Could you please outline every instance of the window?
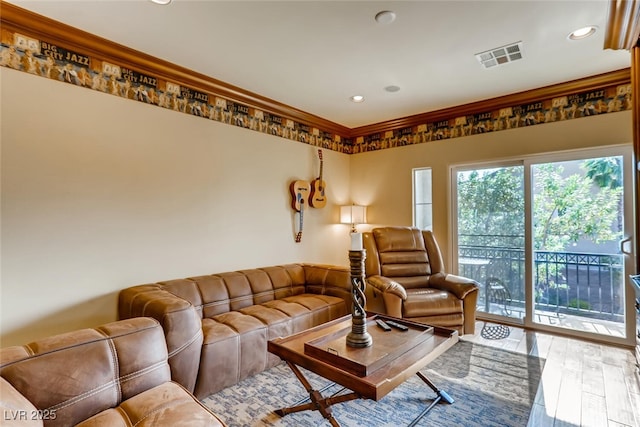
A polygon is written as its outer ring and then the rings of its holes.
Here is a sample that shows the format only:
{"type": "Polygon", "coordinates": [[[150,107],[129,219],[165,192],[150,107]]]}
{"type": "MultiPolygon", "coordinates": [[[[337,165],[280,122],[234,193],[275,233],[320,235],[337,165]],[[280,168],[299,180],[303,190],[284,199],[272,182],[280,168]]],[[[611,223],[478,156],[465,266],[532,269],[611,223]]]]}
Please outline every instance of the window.
{"type": "Polygon", "coordinates": [[[432,172],[431,168],[419,168],[417,169],[413,169],[413,225],[418,228],[432,230],[432,172]]]}

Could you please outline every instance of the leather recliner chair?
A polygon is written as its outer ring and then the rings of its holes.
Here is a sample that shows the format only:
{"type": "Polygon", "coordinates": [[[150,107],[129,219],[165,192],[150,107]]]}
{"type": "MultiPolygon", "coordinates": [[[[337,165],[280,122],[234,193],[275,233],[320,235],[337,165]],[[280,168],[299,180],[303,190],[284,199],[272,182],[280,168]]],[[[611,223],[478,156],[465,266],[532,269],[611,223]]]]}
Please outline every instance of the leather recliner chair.
{"type": "Polygon", "coordinates": [[[431,231],[407,227],[382,227],[363,233],[363,243],[366,250],[365,270],[367,284],[366,288],[367,310],[410,320],[457,330],[461,334],[473,334],[475,330],[475,317],[479,285],[476,281],[466,278],[446,273],[441,252],[431,231]]]}

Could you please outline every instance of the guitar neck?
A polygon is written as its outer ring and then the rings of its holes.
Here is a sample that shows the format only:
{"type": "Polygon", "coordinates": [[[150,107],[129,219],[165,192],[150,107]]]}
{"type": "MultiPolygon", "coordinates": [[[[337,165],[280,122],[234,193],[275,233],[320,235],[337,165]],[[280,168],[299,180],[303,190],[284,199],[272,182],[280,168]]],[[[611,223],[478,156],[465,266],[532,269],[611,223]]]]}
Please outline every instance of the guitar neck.
{"type": "Polygon", "coordinates": [[[296,235],[295,240],[296,242],[300,242],[302,237],[303,223],[304,199],[300,201],[299,220],[299,229],[296,235]]]}

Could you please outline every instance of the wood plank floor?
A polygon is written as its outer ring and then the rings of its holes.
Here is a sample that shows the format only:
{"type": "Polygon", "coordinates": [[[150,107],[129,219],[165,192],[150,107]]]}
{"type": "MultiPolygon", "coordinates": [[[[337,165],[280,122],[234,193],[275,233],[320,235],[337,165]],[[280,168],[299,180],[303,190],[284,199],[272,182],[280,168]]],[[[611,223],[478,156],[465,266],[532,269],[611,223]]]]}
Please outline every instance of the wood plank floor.
{"type": "Polygon", "coordinates": [[[496,340],[485,339],[480,334],[485,321],[477,321],[475,335],[464,335],[463,340],[531,355],[535,355],[546,359],[541,381],[529,421],[528,427],[563,427],[567,426],[604,427],[640,427],[640,377],[637,372],[634,353],[632,350],[537,332],[529,331],[516,327],[510,327],[510,334],[507,338],[496,340]]]}

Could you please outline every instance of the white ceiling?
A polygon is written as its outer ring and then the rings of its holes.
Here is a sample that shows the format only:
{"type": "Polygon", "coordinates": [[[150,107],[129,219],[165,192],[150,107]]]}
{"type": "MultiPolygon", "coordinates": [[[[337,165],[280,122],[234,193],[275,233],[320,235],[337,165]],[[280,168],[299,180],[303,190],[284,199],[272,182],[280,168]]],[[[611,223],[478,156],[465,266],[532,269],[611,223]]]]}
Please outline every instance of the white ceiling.
{"type": "Polygon", "coordinates": [[[414,1],[212,1],[174,0],[169,6],[158,6],[147,0],[74,0],[9,0],[14,4],[86,31],[351,128],[482,100],[629,67],[631,59],[628,51],[603,50],[608,0],[414,1]],[[489,69],[482,68],[473,54],[518,41],[522,42],[524,59],[489,69]],[[578,41],[567,40],[568,33],[586,25],[597,25],[600,29],[590,38],[578,41]],[[381,10],[395,11],[396,21],[386,25],[376,23],[374,16],[381,10]],[[353,94],[365,95],[365,102],[356,105],[348,99],[353,94]],[[402,89],[392,94],[383,89],[391,84],[402,89]]]}

